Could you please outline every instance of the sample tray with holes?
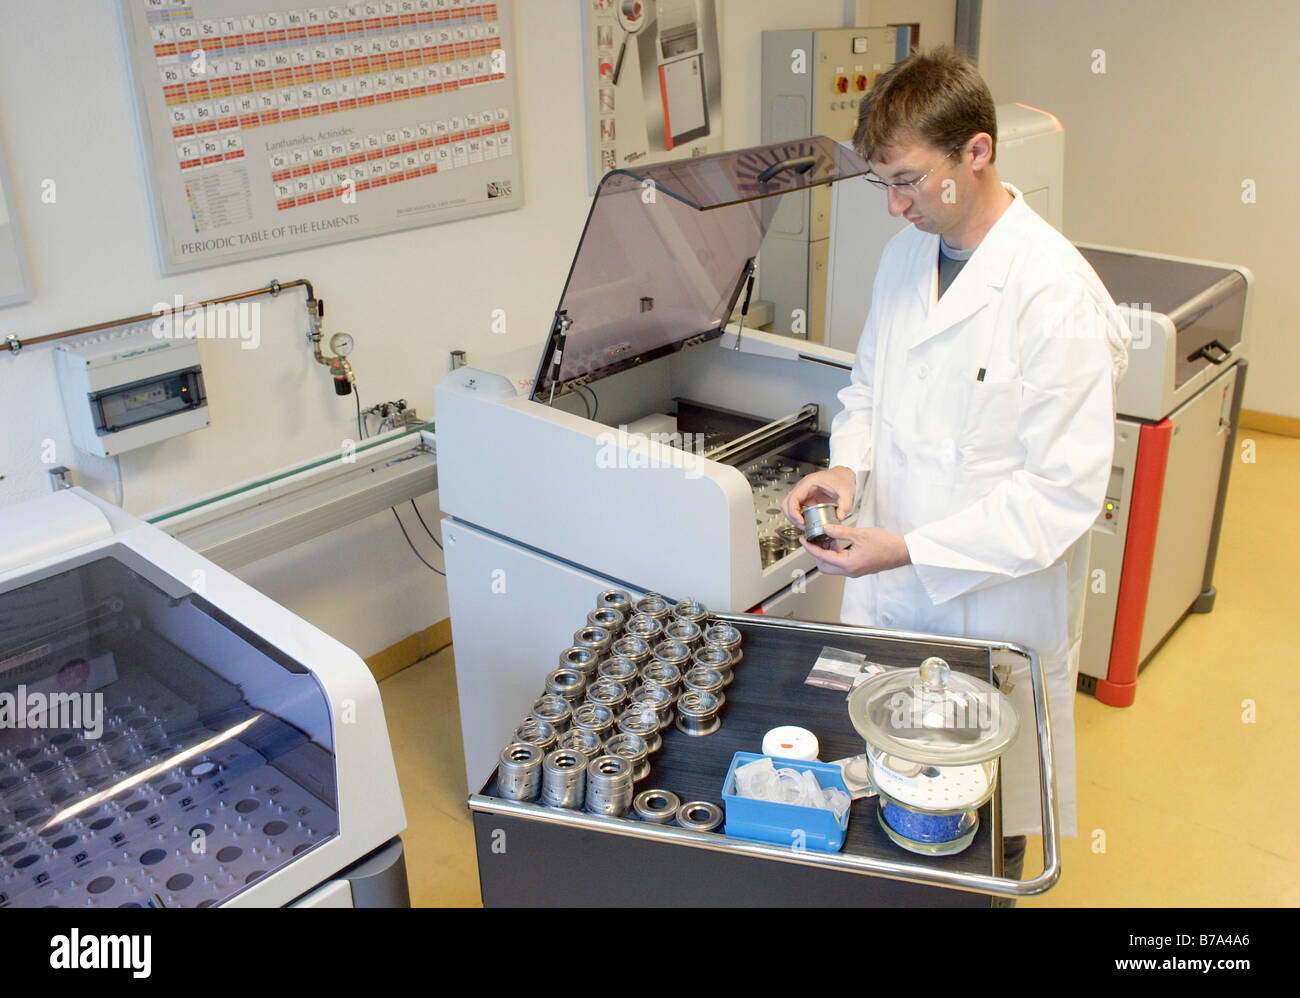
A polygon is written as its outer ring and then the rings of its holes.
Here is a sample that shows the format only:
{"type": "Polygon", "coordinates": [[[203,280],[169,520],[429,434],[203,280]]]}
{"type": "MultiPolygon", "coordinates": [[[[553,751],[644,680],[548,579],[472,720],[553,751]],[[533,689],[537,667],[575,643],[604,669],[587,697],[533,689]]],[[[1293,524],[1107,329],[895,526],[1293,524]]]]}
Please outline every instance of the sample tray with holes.
{"type": "MultiPolygon", "coordinates": [[[[879,826],[874,797],[853,801],[841,851],[828,854],[790,845],[742,841],[725,834],[643,822],[634,817],[612,818],[501,798],[495,776],[469,799],[475,827],[481,888],[484,905],[665,906],[716,905],[761,906],[988,906],[991,897],[974,886],[1002,875],[1000,796],[996,793],[980,810],[981,825],[969,848],[954,856],[915,856],[896,847],[879,826]]],[[[714,615],[742,630],[744,655],[726,692],[721,728],[711,735],[694,738],[669,725],[647,776],[634,785],[638,792],[652,787],[672,791],[683,801],[705,800],[721,805],[723,784],[736,753],[758,751],[764,732],[779,724],[798,723],[818,735],[823,760],[859,755],[865,747],[850,722],[844,693],[805,685],[804,680],[824,645],[859,652],[884,665],[913,666],[932,654],[944,657],[954,669],[991,681],[993,667],[1022,654],[1011,645],[743,615],[714,615]]],[[[1056,879],[1053,871],[1045,885],[988,881],[1014,893],[1040,893],[1056,879]]]]}

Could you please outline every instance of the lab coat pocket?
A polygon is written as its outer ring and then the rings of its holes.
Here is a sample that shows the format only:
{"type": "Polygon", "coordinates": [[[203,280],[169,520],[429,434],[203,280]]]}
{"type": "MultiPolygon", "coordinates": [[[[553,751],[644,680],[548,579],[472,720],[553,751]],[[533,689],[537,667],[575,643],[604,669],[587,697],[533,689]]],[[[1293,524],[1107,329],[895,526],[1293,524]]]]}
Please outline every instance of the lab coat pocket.
{"type": "Polygon", "coordinates": [[[973,476],[981,477],[1006,475],[1023,464],[1024,451],[1019,436],[1019,422],[1023,387],[1021,378],[1005,381],[975,381],[970,388],[960,446],[962,465],[973,476]]]}

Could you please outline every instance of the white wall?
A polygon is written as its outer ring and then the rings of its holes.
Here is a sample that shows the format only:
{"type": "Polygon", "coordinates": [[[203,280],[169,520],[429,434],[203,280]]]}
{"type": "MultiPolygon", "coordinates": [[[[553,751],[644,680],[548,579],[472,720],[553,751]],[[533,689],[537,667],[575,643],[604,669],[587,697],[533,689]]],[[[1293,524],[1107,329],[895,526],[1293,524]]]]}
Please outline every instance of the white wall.
{"type": "Polygon", "coordinates": [[[925,49],[953,42],[956,22],[956,0],[856,0],[857,23],[866,26],[880,26],[915,23],[920,25],[920,48],[925,49]]]}
{"type": "Polygon", "coordinates": [[[1050,110],[1063,121],[1066,136],[1064,232],[1073,239],[1247,265],[1257,277],[1250,333],[1247,408],[1300,417],[1295,375],[1300,368],[1300,340],[1296,336],[1295,255],[1300,209],[1294,176],[1300,157],[1294,49],[1300,33],[1300,4],[1265,0],[1242,0],[1228,5],[1214,0],[1093,0],[1084,4],[1030,0],[984,0],[979,64],[997,102],[1020,101],[1050,110]],[[1243,180],[1254,180],[1258,202],[1242,203],[1243,180]],[[1096,50],[1104,51],[1105,73],[1093,73],[1096,50]]]}
{"type": "MultiPolygon", "coordinates": [[[[0,0],[0,123],[37,292],[33,303],[0,310],[0,333],[30,337],[144,311],[179,294],[189,302],[262,285],[269,279],[309,278],[327,305],[326,334],[343,329],[357,338],[353,361],[363,404],[404,396],[426,416],[449,349],[466,349],[473,361],[544,337],[588,210],[579,0],[517,0],[515,43],[525,207],[518,211],[335,245],[168,278],[161,278],[116,4],[107,0],[0,0]],[[506,334],[489,331],[491,312],[506,309],[506,334]],[[56,201],[46,205],[40,195],[45,180],[55,181],[56,201]]],[[[356,433],[353,401],[334,396],[331,379],[310,357],[300,291],[263,306],[261,348],[244,351],[233,342],[199,341],[213,420],[210,428],[122,457],[126,510],[142,514],[336,448],[356,433]]],[[[444,585],[411,555],[387,511],[335,535],[241,570],[241,576],[366,656],[448,615],[444,585]]],[[[114,493],[112,466],[71,449],[47,345],[0,357],[0,505],[48,491],[43,453],[52,440],[56,462],[73,467],[78,483],[110,499],[114,493]]],[[[730,148],[757,144],[760,35],[767,28],[841,25],[843,0],[728,0],[720,5],[725,141],[730,148]]],[[[441,556],[423,536],[407,506],[403,515],[426,557],[441,567],[441,556]]],[[[436,496],[420,500],[427,522],[436,517],[436,496]]]]}

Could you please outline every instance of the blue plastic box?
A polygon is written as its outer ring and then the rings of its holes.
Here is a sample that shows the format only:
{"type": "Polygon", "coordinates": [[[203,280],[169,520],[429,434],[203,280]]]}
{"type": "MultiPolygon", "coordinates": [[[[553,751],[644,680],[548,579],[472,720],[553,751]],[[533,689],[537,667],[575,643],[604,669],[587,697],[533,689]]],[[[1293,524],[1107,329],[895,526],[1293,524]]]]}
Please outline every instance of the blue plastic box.
{"type": "MultiPolygon", "coordinates": [[[[738,752],[734,756],[724,781],[722,792],[725,808],[725,833],[730,837],[826,852],[838,852],[843,846],[848,826],[849,812],[838,823],[832,810],[743,798],[736,795],[735,770],[750,762],[764,758],[761,754],[738,752]]],[[[791,760],[772,757],[773,767],[812,771],[822,789],[834,787],[848,794],[840,767],[832,764],[791,760]]]]}

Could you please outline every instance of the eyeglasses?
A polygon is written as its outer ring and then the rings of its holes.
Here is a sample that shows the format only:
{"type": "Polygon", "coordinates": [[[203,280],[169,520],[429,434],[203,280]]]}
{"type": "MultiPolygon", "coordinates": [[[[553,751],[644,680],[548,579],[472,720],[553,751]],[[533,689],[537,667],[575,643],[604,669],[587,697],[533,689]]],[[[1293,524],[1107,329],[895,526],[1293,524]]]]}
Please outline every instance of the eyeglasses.
{"type": "MultiPolygon", "coordinates": [[[[892,190],[897,190],[901,193],[918,194],[920,186],[932,174],[938,169],[942,163],[932,168],[913,181],[892,183],[875,176],[864,175],[864,179],[869,183],[887,193],[892,190]]],[[[949,158],[958,154],[961,147],[957,147],[949,152],[945,158],[949,158]]]]}

